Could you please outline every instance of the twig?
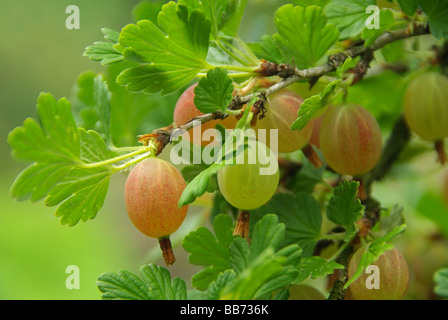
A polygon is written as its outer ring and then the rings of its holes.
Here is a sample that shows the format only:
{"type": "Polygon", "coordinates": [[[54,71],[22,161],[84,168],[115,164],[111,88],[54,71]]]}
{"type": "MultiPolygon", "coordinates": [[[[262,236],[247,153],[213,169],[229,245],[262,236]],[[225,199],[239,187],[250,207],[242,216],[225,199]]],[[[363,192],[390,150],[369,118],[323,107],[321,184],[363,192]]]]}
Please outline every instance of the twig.
{"type": "Polygon", "coordinates": [[[345,296],[345,291],[344,287],[346,282],[347,282],[348,276],[347,270],[348,262],[349,257],[353,250],[352,246],[347,246],[343,252],[342,252],[335,261],[345,267],[345,268],[336,270],[336,279],[330,292],[329,296],[326,300],[343,300],[345,296]]]}

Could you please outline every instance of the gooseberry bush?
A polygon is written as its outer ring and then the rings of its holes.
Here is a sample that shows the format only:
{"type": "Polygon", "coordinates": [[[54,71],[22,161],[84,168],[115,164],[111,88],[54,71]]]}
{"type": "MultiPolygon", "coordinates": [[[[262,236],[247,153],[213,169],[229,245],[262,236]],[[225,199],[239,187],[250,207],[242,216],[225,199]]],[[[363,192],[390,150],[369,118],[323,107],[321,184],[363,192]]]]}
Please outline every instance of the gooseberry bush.
{"type": "MultiPolygon", "coordinates": [[[[29,163],[11,185],[11,196],[19,200],[44,201],[47,206],[54,207],[61,224],[71,226],[96,218],[104,204],[112,174],[127,174],[124,199],[130,220],[138,232],[159,240],[165,266],[152,262],[141,266],[139,276],[126,270],[105,270],[96,283],[104,299],[180,300],[185,299],[223,300],[352,299],[404,299],[409,297],[412,268],[395,244],[407,231],[407,212],[401,204],[385,208],[374,187],[389,177],[400,177],[396,169],[417,155],[430,154],[440,171],[446,161],[443,139],[448,136],[448,20],[447,1],[302,0],[284,1],[273,13],[274,32],[252,43],[241,38],[239,31],[253,17],[246,10],[248,0],[181,0],[177,1],[143,1],[134,8],[135,21],[118,30],[103,28],[104,38],[87,47],[83,55],[105,67],[102,73],[87,71],[79,75],[70,101],[44,92],[37,99],[37,119],[29,118],[7,136],[14,159],[29,163]],[[180,232],[180,226],[194,214],[203,215],[202,222],[183,233],[181,243],[171,243],[170,236],[180,232]],[[188,280],[172,275],[172,264],[188,268],[188,264],[203,267],[188,280]],[[176,245],[188,252],[188,260],[174,258],[176,245]],[[197,213],[190,212],[199,200],[207,209],[197,213]],[[379,289],[366,286],[377,279],[379,289]],[[376,277],[368,278],[373,265],[376,277]],[[312,287],[323,281],[326,286],[312,287]]],[[[446,264],[431,273],[436,273],[433,295],[447,297],[448,278],[446,264]]],[[[433,215],[442,236],[447,234],[448,225],[433,215]]]]}

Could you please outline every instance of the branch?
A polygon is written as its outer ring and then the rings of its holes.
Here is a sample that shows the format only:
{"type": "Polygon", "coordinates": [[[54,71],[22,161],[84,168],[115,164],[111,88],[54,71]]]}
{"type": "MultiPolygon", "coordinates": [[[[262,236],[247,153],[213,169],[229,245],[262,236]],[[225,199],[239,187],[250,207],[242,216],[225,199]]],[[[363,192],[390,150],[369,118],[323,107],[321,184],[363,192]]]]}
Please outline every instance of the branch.
{"type": "MultiPolygon", "coordinates": [[[[354,58],[362,55],[370,58],[373,52],[382,48],[388,44],[399,40],[421,35],[429,34],[429,29],[425,26],[415,26],[412,33],[407,29],[386,32],[379,36],[373,44],[369,46],[360,45],[348,49],[343,52],[335,54],[329,56],[326,63],[316,67],[302,70],[297,69],[284,64],[278,65],[265,61],[260,68],[256,72],[260,73],[265,76],[270,76],[277,75],[285,79],[273,85],[264,91],[265,95],[268,96],[284,88],[297,81],[305,79],[315,79],[334,71],[349,58],[354,58]]],[[[240,102],[243,103],[249,101],[255,93],[239,98],[240,102]]]]}
{"type": "MultiPolygon", "coordinates": [[[[300,70],[289,65],[285,64],[276,64],[268,61],[262,60],[262,64],[259,69],[254,71],[262,76],[271,76],[276,75],[282,77],[282,80],[261,91],[246,95],[241,97],[237,95],[234,97],[228,108],[230,110],[240,110],[244,104],[248,103],[256,95],[263,99],[300,80],[306,79],[315,80],[322,76],[335,70],[350,57],[364,56],[358,65],[359,71],[358,77],[362,77],[365,73],[370,62],[373,58],[373,52],[382,48],[389,43],[414,36],[429,34],[429,29],[425,26],[415,26],[412,33],[407,29],[386,32],[379,36],[374,43],[370,46],[359,45],[348,49],[343,52],[335,54],[329,56],[326,63],[316,67],[300,70]]],[[[158,142],[158,155],[168,143],[172,142],[172,138],[177,136],[185,130],[187,131],[191,129],[195,126],[213,120],[226,118],[230,114],[218,111],[217,112],[201,115],[176,128],[172,126],[156,130],[152,133],[139,136],[138,141],[147,144],[152,138],[158,142]]]]}
{"type": "Polygon", "coordinates": [[[329,296],[326,300],[344,300],[345,296],[345,291],[344,286],[347,281],[348,277],[347,268],[349,261],[349,257],[353,250],[352,246],[347,246],[347,247],[336,260],[337,263],[343,265],[345,269],[340,269],[336,270],[336,280],[334,281],[332,289],[330,291],[329,296]]]}

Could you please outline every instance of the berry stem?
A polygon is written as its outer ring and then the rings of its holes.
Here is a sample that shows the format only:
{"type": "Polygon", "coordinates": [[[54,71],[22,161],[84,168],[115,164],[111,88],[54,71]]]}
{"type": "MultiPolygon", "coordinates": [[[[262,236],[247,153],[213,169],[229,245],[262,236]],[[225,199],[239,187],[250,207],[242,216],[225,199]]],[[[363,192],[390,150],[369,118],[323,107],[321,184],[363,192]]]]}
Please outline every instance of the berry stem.
{"type": "Polygon", "coordinates": [[[313,166],[317,169],[318,169],[322,166],[322,162],[319,156],[312,145],[311,144],[307,144],[302,150],[302,151],[307,158],[313,166]]]}
{"type": "Polygon", "coordinates": [[[159,244],[161,249],[164,260],[167,266],[174,264],[175,260],[175,258],[172,247],[171,242],[168,235],[168,237],[164,237],[157,239],[159,240],[159,244]]]}
{"type": "Polygon", "coordinates": [[[439,140],[435,142],[435,149],[438,155],[438,162],[443,165],[444,164],[447,162],[447,156],[445,148],[444,141],[443,140],[439,140]]]}
{"type": "Polygon", "coordinates": [[[248,211],[241,211],[238,216],[236,225],[234,230],[233,235],[237,235],[242,237],[248,241],[249,243],[249,232],[250,212],[248,211]]]}

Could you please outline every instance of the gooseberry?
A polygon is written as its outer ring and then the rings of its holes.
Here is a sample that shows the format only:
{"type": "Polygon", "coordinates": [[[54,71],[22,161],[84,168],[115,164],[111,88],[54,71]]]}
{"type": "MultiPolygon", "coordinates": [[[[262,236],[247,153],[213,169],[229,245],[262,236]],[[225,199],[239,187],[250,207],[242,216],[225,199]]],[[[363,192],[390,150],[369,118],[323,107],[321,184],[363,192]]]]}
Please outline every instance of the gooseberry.
{"type": "Polygon", "coordinates": [[[404,97],[404,113],[405,119],[410,129],[423,139],[429,141],[436,141],[448,137],[448,79],[439,73],[435,72],[428,72],[419,75],[413,79],[407,88],[404,97]]]}
{"type": "MultiPolygon", "coordinates": [[[[352,283],[349,287],[351,297],[355,300],[404,300],[409,289],[410,275],[408,265],[402,254],[395,248],[384,253],[371,265],[378,268],[372,268],[371,274],[365,272],[352,283]],[[372,282],[378,281],[377,287],[372,282]]],[[[365,249],[362,247],[355,252],[350,260],[348,270],[348,278],[350,279],[354,275],[365,249]]]]}
{"type": "Polygon", "coordinates": [[[129,217],[134,226],[144,234],[150,237],[159,239],[160,244],[167,248],[163,248],[165,261],[169,264],[174,263],[173,258],[165,257],[165,250],[170,251],[169,235],[175,232],[181,225],[186,215],[188,209],[188,205],[178,208],[178,201],[182,193],[186,186],[186,184],[179,170],[170,163],[156,157],[152,157],[144,160],[137,164],[131,171],[126,181],[125,188],[125,199],[127,211],[129,217]]]}
{"type": "Polygon", "coordinates": [[[269,96],[268,101],[265,106],[266,110],[266,114],[264,118],[258,119],[254,128],[258,138],[260,138],[260,129],[266,129],[266,140],[262,142],[272,148],[272,143],[277,143],[277,151],[283,153],[288,153],[303,148],[308,142],[311,136],[313,125],[310,121],[302,130],[291,130],[291,125],[297,118],[297,114],[303,99],[298,94],[291,90],[287,89],[283,89],[269,96]],[[277,130],[278,137],[278,141],[271,141],[271,129],[277,130]]]}
{"type": "Polygon", "coordinates": [[[329,106],[321,123],[320,136],[320,147],[325,160],[332,169],[341,174],[354,176],[364,174],[373,168],[379,160],[382,150],[382,136],[380,128],[374,116],[367,109],[355,104],[342,104],[329,106]]]}
{"type": "Polygon", "coordinates": [[[233,206],[241,210],[250,210],[255,209],[265,204],[274,194],[278,185],[279,179],[279,175],[278,160],[272,151],[264,144],[253,139],[244,151],[239,152],[235,158],[234,164],[228,164],[219,170],[217,176],[219,188],[225,199],[233,206]]]}

